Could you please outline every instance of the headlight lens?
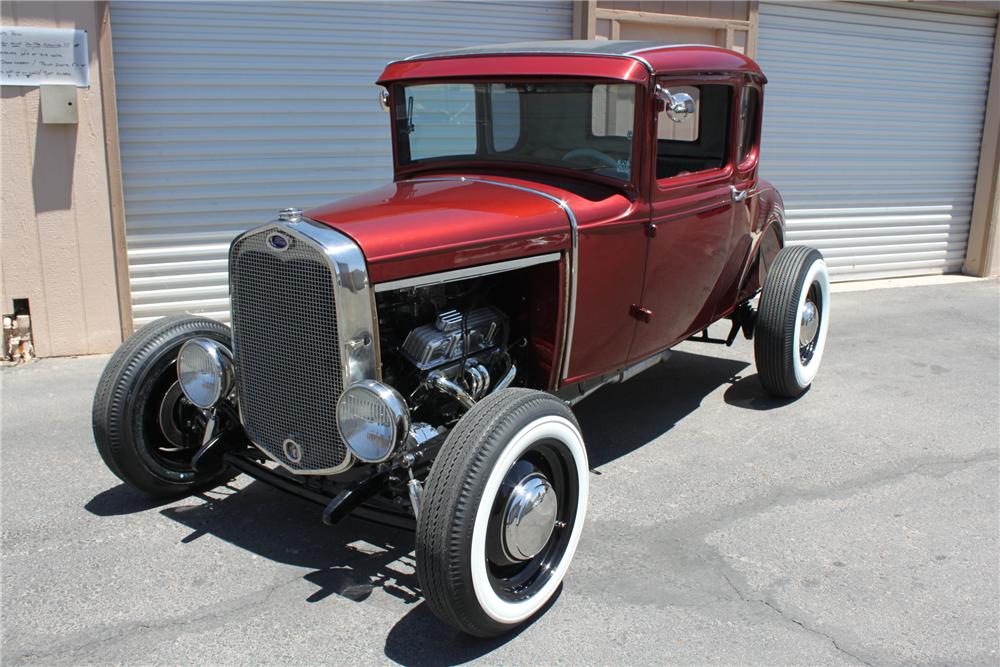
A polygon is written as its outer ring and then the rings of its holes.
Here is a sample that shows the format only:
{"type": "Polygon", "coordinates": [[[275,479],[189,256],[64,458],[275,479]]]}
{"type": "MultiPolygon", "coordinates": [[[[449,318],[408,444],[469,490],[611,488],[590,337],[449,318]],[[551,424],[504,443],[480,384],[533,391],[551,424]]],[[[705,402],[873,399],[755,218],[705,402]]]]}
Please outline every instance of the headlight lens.
{"type": "Polygon", "coordinates": [[[407,405],[401,395],[393,388],[372,380],[364,380],[351,386],[342,394],[337,406],[338,425],[344,442],[357,458],[366,462],[382,462],[389,458],[393,451],[409,430],[410,419],[407,405]]]}
{"type": "Polygon", "coordinates": [[[231,392],[233,385],[233,367],[230,350],[215,341],[205,338],[191,338],[181,347],[177,361],[178,378],[185,396],[196,406],[203,409],[212,408],[231,392]]]}

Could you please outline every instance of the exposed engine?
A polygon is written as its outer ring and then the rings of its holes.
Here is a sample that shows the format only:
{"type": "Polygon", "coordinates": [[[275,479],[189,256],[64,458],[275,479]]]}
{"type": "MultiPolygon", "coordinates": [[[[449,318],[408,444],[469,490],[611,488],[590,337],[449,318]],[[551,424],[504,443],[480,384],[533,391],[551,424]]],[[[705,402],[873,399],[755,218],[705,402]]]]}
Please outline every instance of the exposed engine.
{"type": "Polygon", "coordinates": [[[510,383],[514,363],[509,353],[510,323],[506,314],[492,305],[481,305],[486,289],[477,281],[405,289],[382,296],[379,306],[379,322],[382,345],[383,379],[407,395],[413,411],[431,411],[435,416],[457,417],[501,382],[510,383]]]}
{"type": "Polygon", "coordinates": [[[501,326],[506,327],[506,316],[490,306],[470,311],[449,310],[438,314],[434,324],[423,325],[409,332],[403,344],[403,354],[415,365],[422,370],[428,370],[453,362],[473,354],[486,352],[497,345],[501,326]]]}

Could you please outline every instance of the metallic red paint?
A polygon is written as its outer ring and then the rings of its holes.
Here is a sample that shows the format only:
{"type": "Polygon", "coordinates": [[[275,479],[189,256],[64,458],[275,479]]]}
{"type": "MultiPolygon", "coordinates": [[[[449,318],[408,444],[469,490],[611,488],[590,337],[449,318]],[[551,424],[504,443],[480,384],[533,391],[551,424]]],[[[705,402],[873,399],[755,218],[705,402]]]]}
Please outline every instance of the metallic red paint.
{"type": "Polygon", "coordinates": [[[662,48],[644,51],[638,54],[650,64],[657,76],[664,75],[676,76],[685,75],[701,75],[713,73],[737,74],[754,78],[762,83],[766,82],[766,78],[756,62],[741,53],[705,45],[686,45],[682,46],[666,46],[662,48]]]}
{"type": "Polygon", "coordinates": [[[540,55],[499,57],[482,55],[455,58],[403,61],[389,64],[377,82],[383,85],[393,82],[447,78],[532,77],[546,76],[566,78],[573,77],[612,79],[641,83],[649,79],[649,70],[638,60],[612,56],[540,55]]]}
{"type": "MultiPolygon", "coordinates": [[[[330,225],[353,237],[365,252],[373,283],[551,252],[562,252],[558,293],[549,302],[564,303],[572,231],[566,213],[550,199],[503,184],[536,190],[566,202],[578,222],[577,295],[571,358],[562,380],[555,377],[554,356],[562,342],[547,336],[532,342],[547,361],[539,371],[551,377],[550,389],[604,374],[671,346],[730,312],[759,289],[770,263],[783,241],[783,213],[780,195],[757,177],[758,146],[752,146],[748,158],[735,165],[740,126],[733,121],[726,168],[655,181],[656,103],[652,95],[655,81],[676,85],[709,81],[733,85],[732,117],[736,119],[743,86],[763,87],[765,79],[755,63],[741,54],[710,47],[689,46],[647,50],[638,54],[655,70],[652,74],[634,58],[604,55],[475,55],[411,60],[390,64],[378,81],[391,89],[393,82],[445,78],[552,76],[619,79],[636,82],[640,90],[636,115],[636,150],[633,182],[617,187],[563,174],[501,168],[465,170],[458,164],[441,164],[435,171],[417,174],[397,167],[395,184],[306,212],[307,216],[330,225]],[[629,312],[653,312],[641,322],[629,312]],[[749,193],[741,202],[734,197],[733,189],[749,193]]],[[[553,311],[551,331],[562,332],[563,307],[553,311]]]]}
{"type": "Polygon", "coordinates": [[[643,83],[651,74],[670,75],[718,73],[734,73],[753,76],[762,82],[766,80],[757,64],[751,59],[737,52],[704,45],[677,45],[639,51],[635,53],[635,57],[597,53],[563,54],[555,53],[507,54],[502,55],[480,54],[418,57],[389,63],[376,82],[382,85],[394,81],[440,78],[459,78],[505,76],[599,77],[643,83]]]}
{"type": "Polygon", "coordinates": [[[566,250],[570,243],[570,226],[565,214],[556,204],[535,194],[474,181],[466,181],[457,176],[446,180],[414,180],[402,181],[307,211],[306,216],[334,227],[353,238],[365,252],[371,281],[375,283],[533,255],[566,250]]]}

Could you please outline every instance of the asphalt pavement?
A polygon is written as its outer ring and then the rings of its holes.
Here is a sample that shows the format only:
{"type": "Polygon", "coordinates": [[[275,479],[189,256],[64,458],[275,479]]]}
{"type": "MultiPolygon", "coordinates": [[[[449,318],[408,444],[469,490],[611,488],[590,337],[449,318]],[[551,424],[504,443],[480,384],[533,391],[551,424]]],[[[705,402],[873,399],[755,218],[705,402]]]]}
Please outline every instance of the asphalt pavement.
{"type": "Polygon", "coordinates": [[[835,293],[826,358],[813,388],[797,401],[778,402],[762,394],[752,362],[752,345],[740,339],[732,348],[685,342],[666,363],[622,385],[605,388],[577,406],[594,468],[588,519],[578,552],[560,594],[542,615],[518,633],[493,641],[471,640],[439,624],[422,601],[412,562],[412,534],[352,520],[329,529],[321,524],[319,508],[241,476],[230,487],[159,505],[122,485],[103,465],[92,442],[89,404],[106,356],[42,361],[1,371],[0,520],[2,527],[2,662],[6,664],[437,664],[470,662],[543,665],[678,664],[828,665],[997,664],[1000,603],[998,460],[1000,444],[1000,287],[995,280],[958,284],[835,293]]]}

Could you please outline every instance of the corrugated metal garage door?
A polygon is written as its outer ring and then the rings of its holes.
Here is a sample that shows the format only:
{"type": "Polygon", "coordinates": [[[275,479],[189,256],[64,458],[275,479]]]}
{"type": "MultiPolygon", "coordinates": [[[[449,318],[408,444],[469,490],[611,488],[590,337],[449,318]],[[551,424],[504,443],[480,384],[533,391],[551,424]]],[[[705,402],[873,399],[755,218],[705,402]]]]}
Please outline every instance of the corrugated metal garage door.
{"type": "Polygon", "coordinates": [[[134,321],[137,326],[169,313],[192,312],[228,320],[226,251],[232,238],[243,229],[271,220],[279,209],[293,204],[304,208],[365,190],[391,178],[391,150],[387,116],[378,109],[375,79],[387,61],[415,53],[483,43],[570,38],[572,7],[568,2],[480,3],[112,3],[112,24],[134,321]]]}
{"type": "Polygon", "coordinates": [[[905,8],[848,4],[792,5],[761,3],[758,59],[770,82],[766,89],[761,173],[773,181],[786,199],[789,243],[814,245],[825,253],[834,276],[843,279],[939,273],[960,270],[966,250],[993,47],[995,18],[905,8]]]}

